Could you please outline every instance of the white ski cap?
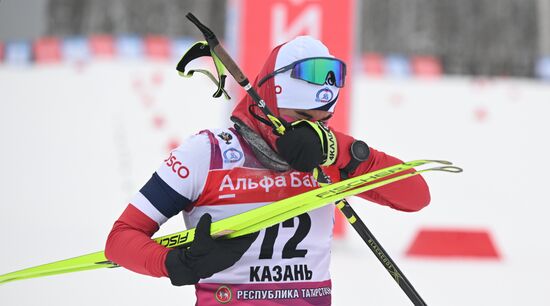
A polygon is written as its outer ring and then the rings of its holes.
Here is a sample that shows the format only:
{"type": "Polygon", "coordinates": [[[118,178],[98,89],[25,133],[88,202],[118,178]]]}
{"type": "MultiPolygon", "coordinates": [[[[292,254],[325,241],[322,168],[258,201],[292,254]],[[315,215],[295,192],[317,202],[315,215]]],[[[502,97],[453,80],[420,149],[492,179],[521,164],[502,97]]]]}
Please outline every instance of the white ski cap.
{"type": "MultiPolygon", "coordinates": [[[[318,109],[333,112],[339,92],[339,87],[328,85],[320,85],[312,84],[302,80],[290,78],[291,70],[274,75],[274,81],[278,108],[303,109],[318,109]]],[[[301,59],[315,57],[335,57],[329,53],[328,48],[320,41],[310,36],[299,36],[280,47],[275,64],[275,70],[288,65],[301,59]]]]}

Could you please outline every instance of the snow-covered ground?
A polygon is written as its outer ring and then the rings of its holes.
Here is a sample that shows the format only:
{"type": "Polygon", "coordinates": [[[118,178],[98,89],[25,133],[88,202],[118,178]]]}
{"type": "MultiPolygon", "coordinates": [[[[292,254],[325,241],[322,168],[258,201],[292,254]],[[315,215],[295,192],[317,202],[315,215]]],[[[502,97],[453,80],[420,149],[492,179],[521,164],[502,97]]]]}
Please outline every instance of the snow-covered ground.
{"type": "MultiPolygon", "coordinates": [[[[466,171],[461,174],[430,173],[425,175],[432,191],[432,204],[418,214],[403,213],[353,198],[351,203],[429,305],[550,305],[549,265],[550,247],[548,243],[550,202],[547,198],[550,148],[548,133],[550,129],[550,85],[523,80],[487,80],[456,78],[436,80],[377,79],[355,76],[353,80],[352,134],[376,148],[406,160],[426,158],[451,160],[466,171]],[[488,231],[501,255],[500,260],[447,259],[423,259],[407,257],[404,253],[420,228],[470,228],[488,231]]],[[[77,64],[34,67],[0,67],[0,230],[3,234],[0,256],[0,274],[24,268],[101,250],[111,226],[131,197],[149,177],[165,157],[170,147],[186,136],[206,128],[226,125],[231,104],[210,99],[215,86],[202,75],[185,80],[178,76],[171,63],[95,62],[90,64],[77,64]]],[[[135,274],[122,269],[83,272],[16,282],[0,286],[0,305],[194,305],[194,288],[175,288],[165,279],[156,279],[135,274]]],[[[390,277],[359,237],[350,230],[345,240],[334,244],[332,269],[334,305],[411,305],[406,296],[390,277]]],[[[160,235],[181,230],[182,220],[174,217],[161,230],[160,235]]]]}

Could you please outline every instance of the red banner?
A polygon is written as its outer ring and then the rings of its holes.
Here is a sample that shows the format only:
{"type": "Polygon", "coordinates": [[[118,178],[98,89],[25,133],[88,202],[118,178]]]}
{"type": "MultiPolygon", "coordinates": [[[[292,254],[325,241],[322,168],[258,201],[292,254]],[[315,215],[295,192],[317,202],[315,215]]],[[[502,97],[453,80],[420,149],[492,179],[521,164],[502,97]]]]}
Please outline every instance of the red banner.
{"type": "Polygon", "coordinates": [[[51,37],[47,37],[36,40],[33,45],[35,60],[38,63],[56,63],[60,62],[62,57],[61,50],[61,42],[59,38],[51,37]]]}
{"type": "MultiPolygon", "coordinates": [[[[317,1],[311,0],[241,0],[239,12],[239,62],[245,74],[246,74],[252,82],[272,49],[276,46],[290,40],[299,35],[309,35],[321,40],[329,49],[334,56],[346,62],[348,69],[348,75],[345,89],[341,90],[337,109],[330,125],[340,131],[345,132],[349,131],[349,109],[351,90],[351,70],[353,48],[354,26],[354,0],[321,0],[317,1]]],[[[341,219],[337,218],[335,229],[335,234],[341,234],[344,228],[341,219]]]]}

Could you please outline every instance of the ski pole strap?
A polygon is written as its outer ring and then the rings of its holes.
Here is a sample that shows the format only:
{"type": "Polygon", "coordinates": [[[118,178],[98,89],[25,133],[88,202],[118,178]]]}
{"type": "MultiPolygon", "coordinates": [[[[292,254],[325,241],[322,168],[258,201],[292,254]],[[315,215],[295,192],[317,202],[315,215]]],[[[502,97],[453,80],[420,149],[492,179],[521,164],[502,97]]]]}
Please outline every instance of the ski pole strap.
{"type": "Polygon", "coordinates": [[[191,77],[196,72],[202,73],[209,77],[216,85],[217,89],[213,96],[214,98],[218,98],[223,94],[228,101],[231,98],[225,89],[225,81],[227,76],[225,73],[225,68],[223,64],[216,54],[212,52],[207,42],[205,41],[199,41],[194,44],[187,50],[178,63],[176,69],[181,77],[191,77]],[[189,70],[186,74],[185,69],[188,63],[196,59],[204,56],[208,56],[212,57],[216,70],[218,78],[214,77],[212,73],[204,69],[197,69],[189,70]]]}
{"type": "Polygon", "coordinates": [[[333,132],[320,121],[316,121],[314,122],[302,119],[294,122],[291,125],[291,127],[296,127],[301,125],[305,125],[311,127],[317,134],[320,140],[323,153],[323,161],[321,166],[327,166],[331,165],[335,163],[338,151],[337,148],[336,137],[333,132]]]}
{"type": "Polygon", "coordinates": [[[273,129],[274,133],[280,136],[283,135],[286,130],[285,121],[282,120],[282,119],[275,116],[271,114],[266,114],[266,115],[269,119],[273,127],[273,129]]]}

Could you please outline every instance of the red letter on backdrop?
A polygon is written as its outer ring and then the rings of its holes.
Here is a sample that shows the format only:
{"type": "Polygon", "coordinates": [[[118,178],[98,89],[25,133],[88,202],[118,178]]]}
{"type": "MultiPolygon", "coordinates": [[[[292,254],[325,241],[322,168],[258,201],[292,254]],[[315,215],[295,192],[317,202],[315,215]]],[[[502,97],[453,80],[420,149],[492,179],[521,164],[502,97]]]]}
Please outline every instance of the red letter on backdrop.
{"type": "MultiPolygon", "coordinates": [[[[317,1],[309,0],[241,0],[239,12],[239,53],[238,60],[245,74],[253,81],[272,48],[299,35],[310,35],[319,39],[326,44],[334,56],[343,60],[347,64],[348,72],[345,90],[341,91],[335,117],[331,121],[331,126],[340,131],[345,132],[349,131],[349,102],[351,91],[351,71],[354,30],[354,0],[321,0],[317,1]]],[[[344,220],[338,212],[335,227],[335,236],[342,236],[344,229],[344,220]]]]}

